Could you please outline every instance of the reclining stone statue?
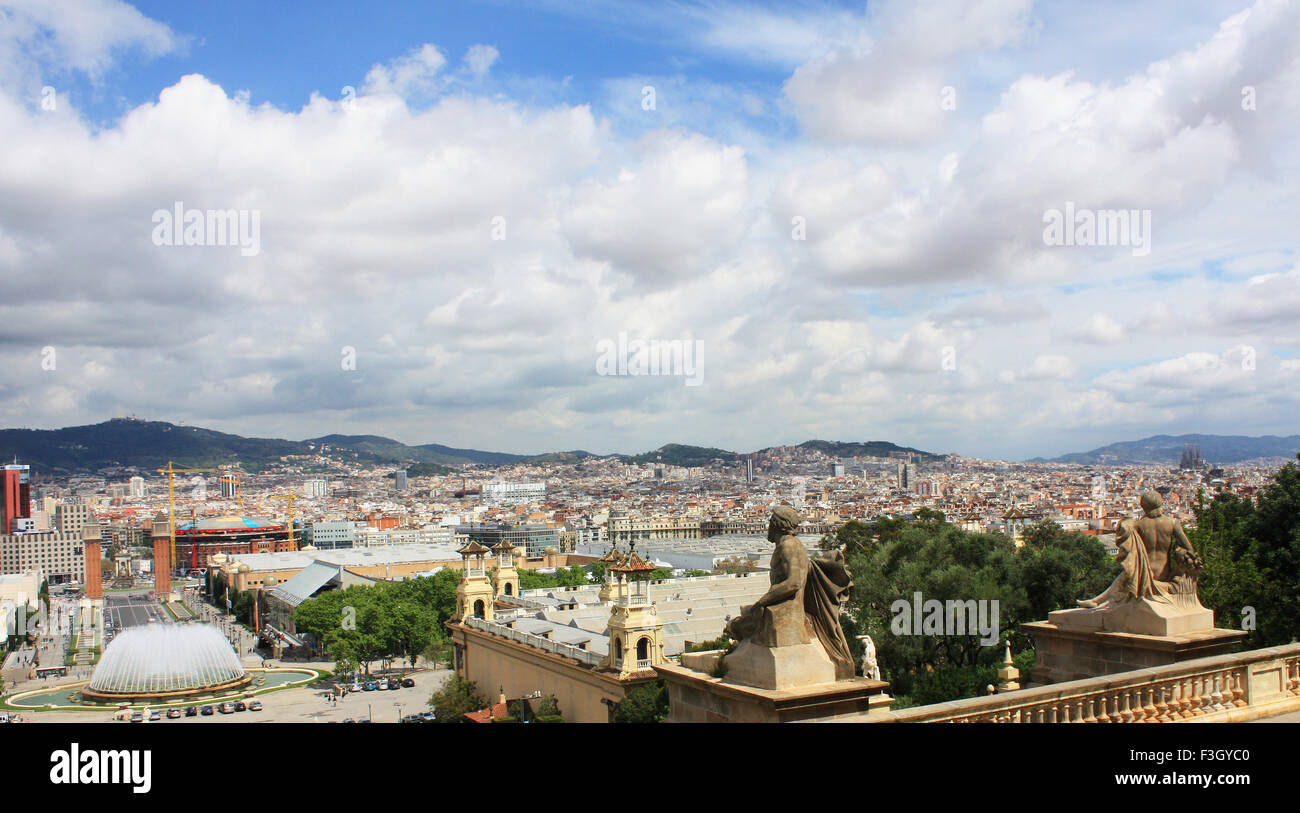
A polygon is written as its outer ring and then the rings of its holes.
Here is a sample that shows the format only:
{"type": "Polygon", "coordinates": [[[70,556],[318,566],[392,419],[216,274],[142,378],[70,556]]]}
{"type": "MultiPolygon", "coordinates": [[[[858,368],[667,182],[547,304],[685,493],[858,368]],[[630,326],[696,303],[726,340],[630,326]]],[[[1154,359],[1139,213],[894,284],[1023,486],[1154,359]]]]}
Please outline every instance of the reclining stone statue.
{"type": "Polygon", "coordinates": [[[1140,497],[1145,516],[1135,520],[1125,519],[1119,523],[1116,540],[1119,551],[1117,558],[1123,569],[1106,591],[1092,599],[1080,600],[1077,604],[1086,609],[1102,609],[1136,600],[1171,604],[1178,607],[1197,608],[1201,607],[1197,594],[1198,577],[1202,567],[1201,559],[1194,551],[1180,524],[1171,518],[1162,515],[1162,498],[1157,491],[1148,491],[1140,497]]]}

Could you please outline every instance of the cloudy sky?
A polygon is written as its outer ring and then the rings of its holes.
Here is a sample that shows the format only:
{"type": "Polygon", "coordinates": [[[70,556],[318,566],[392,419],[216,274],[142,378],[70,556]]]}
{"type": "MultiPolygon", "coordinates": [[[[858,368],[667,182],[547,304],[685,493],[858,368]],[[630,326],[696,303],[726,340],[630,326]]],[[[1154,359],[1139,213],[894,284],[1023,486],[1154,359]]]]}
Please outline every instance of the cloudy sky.
{"type": "Polygon", "coordinates": [[[1300,414],[1300,138],[1300,2],[946,0],[844,4],[545,0],[529,4],[313,4],[311,11],[229,3],[0,0],[0,427],[55,428],[132,414],[252,435],[305,438],[338,431],[521,453],[573,448],[637,453],[672,441],[744,450],[811,439],[890,440],[930,450],[1009,459],[1058,454],[1158,433],[1293,434],[1300,414]],[[681,376],[598,375],[598,344],[626,339],[687,340],[702,351],[697,387],[681,376]],[[166,245],[175,207],[241,213],[256,244],[166,245]],[[1088,215],[1123,210],[1141,233],[1075,232],[1088,215]],[[1053,212],[1069,212],[1073,246],[1046,236],[1053,212]]]}

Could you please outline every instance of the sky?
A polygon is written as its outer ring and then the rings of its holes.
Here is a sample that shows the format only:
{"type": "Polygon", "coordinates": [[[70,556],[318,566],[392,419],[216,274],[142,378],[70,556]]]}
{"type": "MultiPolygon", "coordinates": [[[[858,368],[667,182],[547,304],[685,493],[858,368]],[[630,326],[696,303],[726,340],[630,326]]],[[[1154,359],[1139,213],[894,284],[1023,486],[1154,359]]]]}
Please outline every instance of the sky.
{"type": "Polygon", "coordinates": [[[1131,3],[1006,0],[855,3],[619,2],[293,4],[0,0],[0,427],[56,428],[133,415],[250,435],[303,439],[337,432],[518,453],[570,450],[637,453],[675,442],[746,451],[807,440],[886,440],[934,452],[1013,460],[1078,451],[1155,434],[1295,434],[1300,413],[1300,199],[1300,1],[1131,3]],[[686,364],[645,375],[641,346],[690,350],[686,364]]]}

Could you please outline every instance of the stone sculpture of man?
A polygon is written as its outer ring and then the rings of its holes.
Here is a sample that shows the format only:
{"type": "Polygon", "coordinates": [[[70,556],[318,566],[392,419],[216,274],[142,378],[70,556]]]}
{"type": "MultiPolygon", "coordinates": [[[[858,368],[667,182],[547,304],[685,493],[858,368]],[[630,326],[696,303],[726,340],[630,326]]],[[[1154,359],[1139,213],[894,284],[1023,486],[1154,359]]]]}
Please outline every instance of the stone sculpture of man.
{"type": "Polygon", "coordinates": [[[1096,598],[1078,601],[1080,607],[1103,609],[1138,600],[1192,607],[1201,606],[1196,596],[1197,580],[1202,564],[1178,521],[1163,515],[1161,495],[1155,491],[1148,491],[1140,497],[1145,516],[1135,520],[1126,519],[1121,521],[1117,530],[1118,560],[1123,568],[1109,588],[1096,598]]]}
{"type": "Polygon", "coordinates": [[[837,551],[832,557],[810,560],[803,544],[793,535],[803,518],[789,506],[778,506],[773,512],[769,525],[768,538],[775,545],[770,564],[770,589],[753,604],[744,608],[739,616],[728,623],[726,631],[733,638],[772,648],[805,644],[816,638],[834,664],[837,681],[854,677],[854,665],[838,619],[840,606],[847,599],[852,583],[841,552],[837,551]]]}

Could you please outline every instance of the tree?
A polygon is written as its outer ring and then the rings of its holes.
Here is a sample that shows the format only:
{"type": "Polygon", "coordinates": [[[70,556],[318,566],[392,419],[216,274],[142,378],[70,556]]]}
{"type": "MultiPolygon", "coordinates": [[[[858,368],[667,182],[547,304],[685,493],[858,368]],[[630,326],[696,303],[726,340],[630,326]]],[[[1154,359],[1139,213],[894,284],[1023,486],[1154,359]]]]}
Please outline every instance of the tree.
{"type": "Polygon", "coordinates": [[[1189,538],[1205,563],[1200,580],[1202,602],[1216,612],[1216,622],[1226,627],[1239,627],[1252,617],[1255,623],[1243,645],[1254,648],[1283,644],[1300,635],[1300,505],[1300,469],[1294,461],[1282,467],[1252,501],[1230,494],[1220,494],[1207,502],[1203,494],[1198,495],[1196,528],[1189,531],[1189,538]]]}
{"type": "Polygon", "coordinates": [[[616,707],[613,722],[618,723],[661,723],[669,713],[668,690],[665,681],[656,680],[630,690],[616,707]]]}
{"type": "MultiPolygon", "coordinates": [[[[880,541],[846,557],[855,582],[842,623],[856,658],[861,655],[856,636],[863,632],[873,637],[884,677],[892,682],[895,695],[909,696],[918,686],[935,697],[974,685],[975,668],[996,664],[1002,654],[1003,630],[1014,631],[1022,622],[1043,619],[1048,611],[1072,605],[1076,599],[1100,592],[1113,578],[1117,568],[1097,539],[1048,527],[1042,531],[1042,551],[1027,546],[1017,550],[1011,540],[1000,534],[969,533],[955,526],[930,519],[911,523],[882,518],[877,524],[880,541]],[[894,618],[904,618],[895,603],[911,604],[916,593],[925,601],[984,602],[989,623],[996,600],[998,644],[989,646],[983,630],[970,634],[914,634],[916,627],[909,625],[898,634],[894,618]],[[929,674],[947,670],[965,670],[950,677],[929,674]]],[[[1014,650],[1028,649],[1029,641],[1015,632],[1008,632],[1014,650]]]]}
{"type": "Polygon", "coordinates": [[[839,527],[835,532],[826,534],[818,544],[820,549],[830,551],[841,549],[847,554],[860,552],[873,542],[874,531],[871,527],[857,520],[850,520],[839,527]]]}
{"type": "Polygon", "coordinates": [[[437,722],[444,723],[452,723],[465,722],[464,714],[480,710],[490,705],[478,692],[476,683],[466,680],[458,675],[452,675],[439,691],[435,692],[430,699],[429,704],[433,709],[437,722]]]}

